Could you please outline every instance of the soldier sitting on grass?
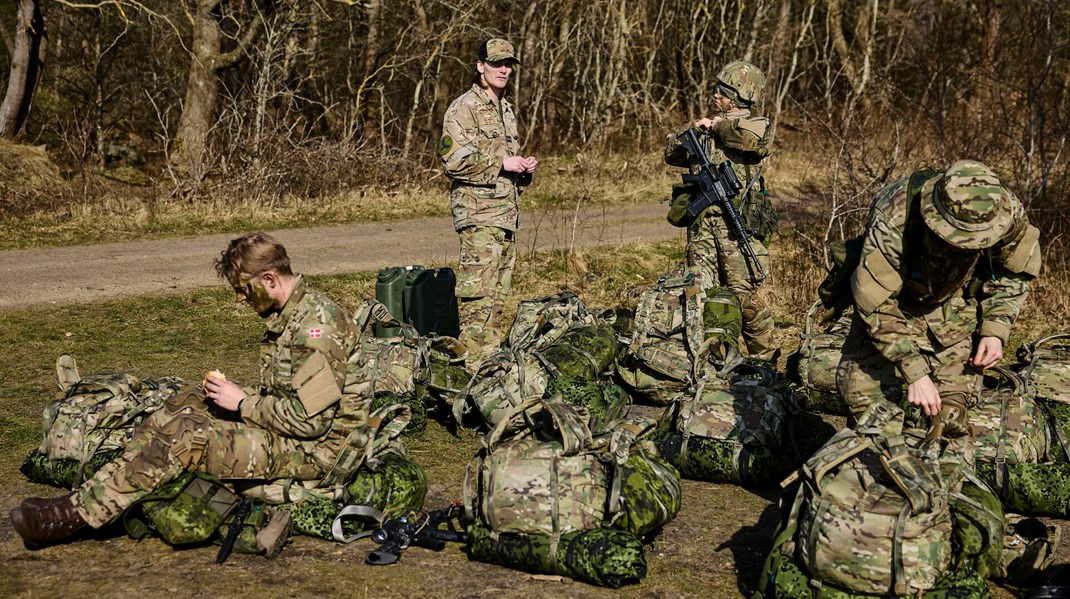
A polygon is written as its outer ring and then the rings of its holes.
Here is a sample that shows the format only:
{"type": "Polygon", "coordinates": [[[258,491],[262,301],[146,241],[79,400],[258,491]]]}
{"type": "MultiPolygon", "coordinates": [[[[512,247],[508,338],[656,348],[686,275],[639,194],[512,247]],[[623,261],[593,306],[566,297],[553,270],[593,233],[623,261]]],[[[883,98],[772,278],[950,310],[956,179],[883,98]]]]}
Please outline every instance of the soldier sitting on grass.
{"type": "Polygon", "coordinates": [[[51,499],[30,498],[9,513],[15,529],[31,549],[72,538],[87,527],[100,528],[114,521],[137,500],[187,471],[201,471],[227,480],[322,480],[328,473],[337,474],[339,457],[347,448],[363,456],[363,448],[346,446],[351,442],[364,443],[365,437],[351,433],[366,426],[368,403],[357,391],[362,375],[360,366],[346,363],[357,342],[355,324],[330,298],[307,286],[302,276],[293,274],[285,247],[266,233],[251,233],[232,241],[215,264],[217,272],[232,285],[238,300],[245,302],[265,320],[268,329],[260,346],[261,380],[258,388],[244,388],[211,373],[200,388],[176,394],[142,424],[129,442],[123,456],[106,465],[71,494],[51,499]]]}

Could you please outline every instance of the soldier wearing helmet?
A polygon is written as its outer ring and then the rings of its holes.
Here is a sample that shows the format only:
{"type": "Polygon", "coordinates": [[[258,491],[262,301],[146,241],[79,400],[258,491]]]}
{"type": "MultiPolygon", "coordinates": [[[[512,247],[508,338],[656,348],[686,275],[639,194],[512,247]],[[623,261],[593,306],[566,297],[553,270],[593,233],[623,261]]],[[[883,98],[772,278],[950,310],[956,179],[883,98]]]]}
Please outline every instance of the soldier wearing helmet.
{"type": "MultiPolygon", "coordinates": [[[[773,341],[774,319],[766,306],[755,297],[758,283],[753,280],[744,256],[719,207],[710,206],[691,222],[685,213],[692,196],[685,186],[674,187],[673,201],[667,219],[674,225],[687,227],[686,258],[688,269],[705,289],[724,287],[734,292],[740,299],[743,318],[743,336],[749,356],[758,359],[776,361],[779,353],[773,341]]],[[[714,164],[730,161],[738,179],[746,185],[755,177],[762,162],[768,155],[769,119],[753,115],[760,105],[765,84],[764,74],[751,63],[736,61],[724,66],[719,74],[713,98],[717,114],[711,118],[702,118],[689,125],[700,130],[710,162],[714,164]]],[[[743,215],[746,227],[751,231],[750,242],[764,270],[768,272],[766,241],[775,228],[776,216],[766,195],[763,179],[759,178],[746,198],[738,197],[734,200],[737,207],[744,206],[743,215]]],[[[694,161],[676,139],[686,129],[668,135],[665,159],[668,164],[694,169],[694,161]]]]}
{"type": "Polygon", "coordinates": [[[468,361],[473,362],[498,343],[496,328],[502,321],[502,314],[510,289],[515,256],[514,235],[519,226],[518,199],[523,187],[529,183],[538,163],[534,156],[521,156],[517,122],[512,106],[505,98],[511,73],[519,63],[512,45],[507,40],[494,38],[480,46],[470,89],[452,102],[445,114],[438,153],[444,174],[451,180],[450,196],[454,227],[461,239],[457,292],[463,329],[461,338],[469,348],[468,361]]]}
{"type": "Polygon", "coordinates": [[[972,160],[960,160],[942,172],[923,169],[895,182],[875,194],[863,240],[861,260],[850,277],[855,313],[837,373],[837,385],[856,420],[868,407],[906,384],[908,401],[921,409],[948,438],[969,439],[968,416],[980,371],[998,364],[1012,327],[1027,296],[1030,282],[1042,269],[1038,230],[1029,224],[1023,206],[987,166],[972,160]]]}

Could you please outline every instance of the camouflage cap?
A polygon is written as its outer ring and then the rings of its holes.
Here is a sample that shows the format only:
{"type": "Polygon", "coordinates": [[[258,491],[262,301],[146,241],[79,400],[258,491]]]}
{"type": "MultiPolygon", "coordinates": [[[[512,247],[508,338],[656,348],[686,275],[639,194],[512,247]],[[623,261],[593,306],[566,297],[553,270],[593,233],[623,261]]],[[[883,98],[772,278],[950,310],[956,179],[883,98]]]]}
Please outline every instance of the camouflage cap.
{"type": "Polygon", "coordinates": [[[498,38],[494,38],[485,42],[479,49],[479,60],[494,62],[507,60],[520,65],[520,61],[516,58],[514,48],[511,43],[506,40],[498,38]]]}
{"type": "Polygon", "coordinates": [[[921,190],[920,209],[927,226],[946,242],[955,247],[970,250],[977,250],[993,247],[1014,226],[1013,196],[1001,183],[996,175],[985,165],[973,160],[961,160],[951,165],[943,175],[935,177],[924,184],[921,190]]]}

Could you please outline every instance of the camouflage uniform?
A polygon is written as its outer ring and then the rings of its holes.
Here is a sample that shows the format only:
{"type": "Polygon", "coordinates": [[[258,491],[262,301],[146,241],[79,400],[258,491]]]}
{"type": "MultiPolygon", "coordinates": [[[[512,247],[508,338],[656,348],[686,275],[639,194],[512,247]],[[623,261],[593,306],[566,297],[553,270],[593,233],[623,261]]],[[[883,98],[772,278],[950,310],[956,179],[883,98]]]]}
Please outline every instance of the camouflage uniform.
{"type": "MultiPolygon", "coordinates": [[[[966,160],[953,164],[945,173],[922,172],[900,179],[878,192],[871,207],[860,263],[850,278],[855,314],[837,373],[837,386],[855,418],[894,389],[929,375],[939,390],[943,406],[941,414],[963,426],[978,388],[977,370],[967,365],[975,337],[995,337],[1005,343],[1028,293],[1029,282],[1040,273],[1039,231],[1029,224],[1022,205],[983,164],[966,160]]],[[[960,436],[966,429],[956,427],[947,430],[960,436]]]]}
{"type": "Polygon", "coordinates": [[[95,528],[113,521],[136,500],[188,470],[203,471],[223,479],[277,479],[320,480],[335,468],[341,454],[352,453],[353,433],[365,429],[367,420],[366,372],[358,359],[346,364],[358,338],[354,324],[334,302],[321,293],[307,287],[300,276],[283,310],[267,319],[267,331],[260,345],[261,383],[259,390],[250,388],[240,405],[240,414],[214,415],[200,391],[191,390],[172,397],[137,430],[122,457],[106,465],[76,491],[72,499],[80,516],[95,528]]]}
{"type": "MultiPolygon", "coordinates": [[[[689,272],[695,275],[705,290],[720,287],[729,288],[740,300],[743,318],[743,335],[749,354],[757,359],[772,359],[776,354],[772,335],[775,323],[772,315],[766,306],[755,297],[758,285],[750,280],[750,271],[735,235],[731,232],[719,206],[707,207],[687,229],[686,258],[689,272]]],[[[709,134],[702,136],[710,162],[715,165],[728,160],[740,181],[746,186],[768,153],[768,118],[751,116],[749,110],[738,108],[724,114],[709,134]]],[[[668,165],[686,167],[698,172],[677,138],[687,129],[669,135],[664,159],[668,165]]],[[[751,235],[750,243],[764,271],[768,273],[768,251],[761,240],[751,235]]],[[[741,197],[736,199],[737,208],[743,202],[741,197]]],[[[674,209],[679,210],[687,206],[674,205],[674,209]]],[[[762,192],[753,188],[751,194],[762,192]]]]}
{"type": "Polygon", "coordinates": [[[460,237],[460,253],[457,294],[461,301],[462,339],[472,349],[496,342],[495,327],[500,324],[505,303],[509,294],[515,258],[514,237],[519,225],[518,199],[521,192],[521,175],[501,170],[504,158],[517,155],[520,148],[516,119],[511,104],[503,99],[496,101],[478,85],[473,85],[470,90],[456,99],[445,113],[438,153],[445,173],[451,180],[450,195],[454,226],[460,237]]]}

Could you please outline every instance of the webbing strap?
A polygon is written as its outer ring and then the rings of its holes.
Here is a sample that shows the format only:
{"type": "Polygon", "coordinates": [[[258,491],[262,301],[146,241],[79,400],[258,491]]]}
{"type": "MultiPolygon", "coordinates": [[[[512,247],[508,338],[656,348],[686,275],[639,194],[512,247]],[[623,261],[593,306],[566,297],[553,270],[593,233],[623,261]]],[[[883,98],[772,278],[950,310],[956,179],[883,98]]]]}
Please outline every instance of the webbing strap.
{"type": "Polygon", "coordinates": [[[342,525],[343,519],[350,516],[367,517],[374,519],[378,524],[382,523],[385,517],[384,513],[379,510],[369,506],[361,505],[347,505],[341,509],[333,521],[331,527],[332,536],[334,540],[343,543],[349,543],[358,539],[371,536],[375,528],[371,528],[349,536],[345,536],[342,525]]]}
{"type": "Polygon", "coordinates": [[[893,589],[896,594],[906,594],[909,589],[909,583],[905,571],[902,548],[905,530],[910,514],[910,504],[905,502],[896,520],[893,542],[893,589]]]}

